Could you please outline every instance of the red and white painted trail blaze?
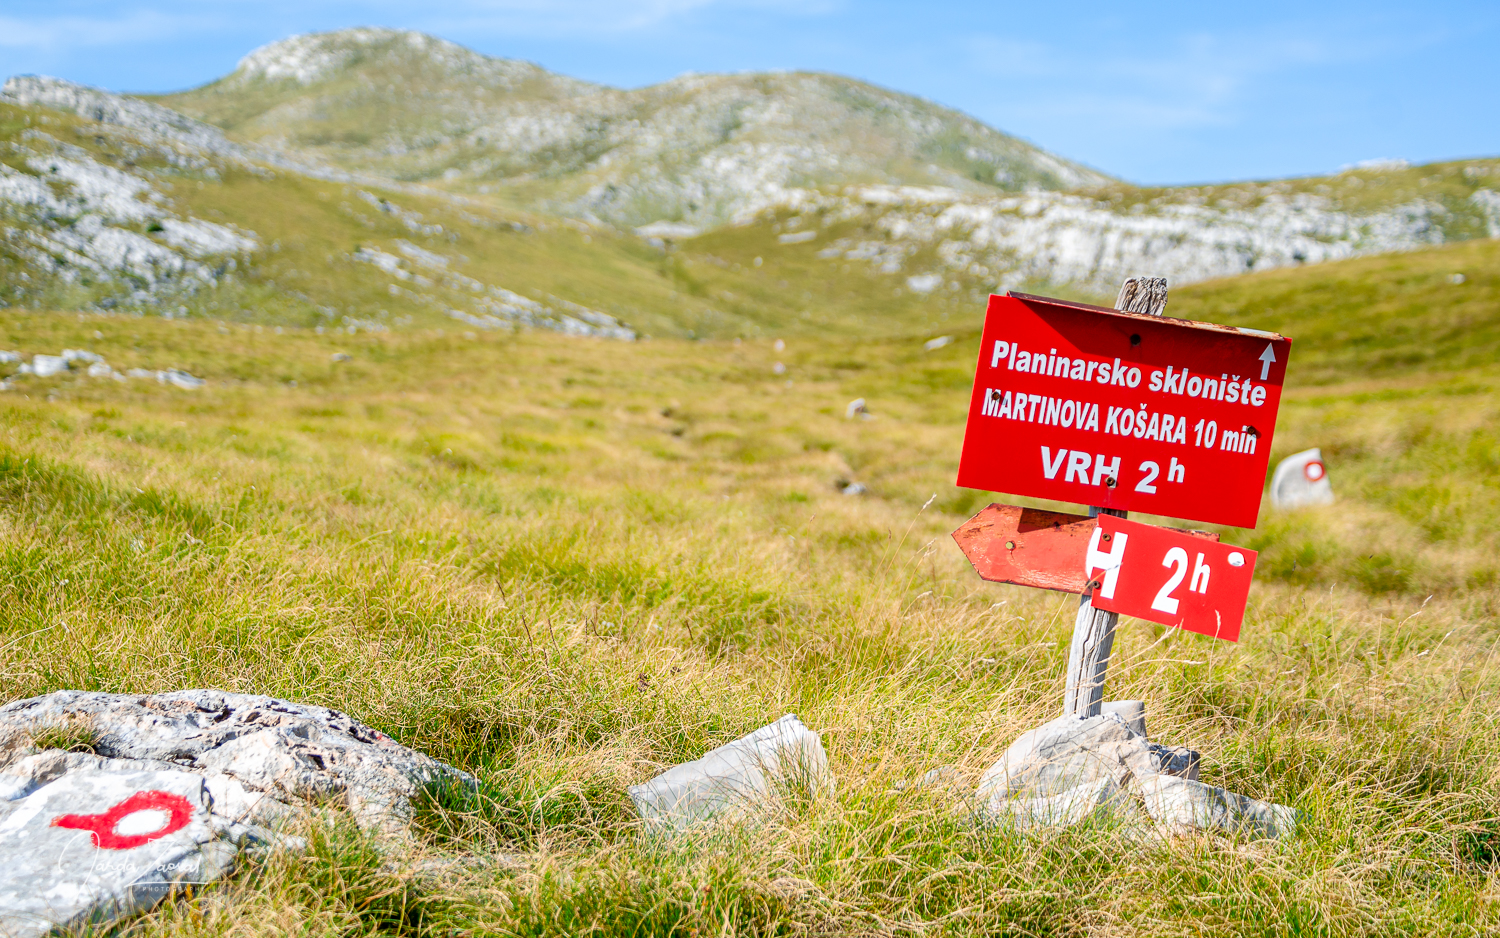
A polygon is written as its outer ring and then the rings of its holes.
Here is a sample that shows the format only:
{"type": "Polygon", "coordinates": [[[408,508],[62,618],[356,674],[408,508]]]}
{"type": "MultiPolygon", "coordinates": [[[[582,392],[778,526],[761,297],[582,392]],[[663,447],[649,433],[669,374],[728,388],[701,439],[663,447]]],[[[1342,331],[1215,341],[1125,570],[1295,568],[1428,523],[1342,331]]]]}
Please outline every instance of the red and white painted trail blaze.
{"type": "Polygon", "coordinates": [[[182,829],[190,822],[194,808],[186,798],[169,792],[153,790],[135,793],[101,814],[79,815],[62,815],[53,819],[52,826],[56,827],[90,831],[95,846],[103,849],[118,850],[133,849],[182,829]],[[144,812],[147,824],[156,824],[143,831],[131,831],[132,824],[124,824],[127,832],[121,832],[122,822],[144,812]]]}
{"type": "Polygon", "coordinates": [[[1243,527],[1255,526],[1291,341],[1275,334],[1132,313],[1020,294],[990,297],[957,482],[960,486],[1243,527]]]}
{"type": "Polygon", "coordinates": [[[1247,603],[1257,552],[1217,542],[1172,529],[1100,514],[1088,547],[1084,567],[1094,586],[1092,601],[1093,608],[1129,615],[1226,640],[1236,641],[1247,603]]]}

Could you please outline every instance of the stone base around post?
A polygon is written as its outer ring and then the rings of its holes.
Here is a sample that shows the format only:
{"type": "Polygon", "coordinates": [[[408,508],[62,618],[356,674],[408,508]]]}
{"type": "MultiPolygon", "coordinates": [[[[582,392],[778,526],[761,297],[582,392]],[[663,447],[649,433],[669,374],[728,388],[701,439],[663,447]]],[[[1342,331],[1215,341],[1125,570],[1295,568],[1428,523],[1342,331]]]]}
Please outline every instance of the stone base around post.
{"type": "Polygon", "coordinates": [[[975,819],[983,826],[1012,825],[1019,829],[1072,826],[1090,820],[1149,821],[1160,831],[1178,833],[1194,830],[1214,830],[1274,838],[1288,837],[1296,828],[1296,810],[1251,799],[1198,781],[1200,754],[1189,748],[1150,742],[1145,731],[1144,706],[1139,700],[1105,703],[1100,714],[1089,718],[1066,715],[1022,734],[982,777],[975,794],[975,819]]]}

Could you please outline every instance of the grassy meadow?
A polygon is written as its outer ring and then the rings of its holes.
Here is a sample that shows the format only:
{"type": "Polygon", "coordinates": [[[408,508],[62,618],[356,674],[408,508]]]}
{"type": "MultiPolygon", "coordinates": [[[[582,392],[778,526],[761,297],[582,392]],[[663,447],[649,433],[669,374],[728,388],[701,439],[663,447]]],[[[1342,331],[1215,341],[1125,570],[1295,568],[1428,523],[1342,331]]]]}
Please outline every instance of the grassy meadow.
{"type": "Polygon", "coordinates": [[[91,348],[119,369],[182,367],[209,380],[198,392],[138,380],[17,378],[0,397],[0,682],[6,700],[67,688],[144,693],[204,685],[335,706],[482,779],[480,796],[428,805],[414,843],[382,853],[345,827],[315,828],[311,852],[246,859],[234,879],[127,925],[126,935],[1295,935],[1471,935],[1500,933],[1500,747],[1495,650],[1500,503],[1500,242],[1484,241],[1174,290],[1169,314],[1282,330],[1296,340],[1273,456],[1321,445],[1339,504],[1263,517],[1256,531],[1224,530],[1226,540],[1263,551],[1242,641],[1227,644],[1129,619],[1121,623],[1108,696],[1146,699],[1153,738],[1201,750],[1204,781],[1301,810],[1300,832],[1281,844],[1210,835],[1142,842],[1108,826],[1031,834],[971,829],[961,797],[1017,734],[1058,712],[1075,597],[980,582],[947,534],[993,496],[953,487],[982,307],[935,352],[918,337],[876,338],[620,342],[432,329],[351,335],[232,322],[0,310],[3,346],[29,353],[91,348]],[[623,788],[792,711],[823,736],[839,786],[831,798],[788,806],[760,826],[665,843],[641,839],[623,788]],[[944,764],[955,769],[953,786],[908,784],[944,764]],[[845,404],[864,396],[874,419],[845,420],[845,404]]]}

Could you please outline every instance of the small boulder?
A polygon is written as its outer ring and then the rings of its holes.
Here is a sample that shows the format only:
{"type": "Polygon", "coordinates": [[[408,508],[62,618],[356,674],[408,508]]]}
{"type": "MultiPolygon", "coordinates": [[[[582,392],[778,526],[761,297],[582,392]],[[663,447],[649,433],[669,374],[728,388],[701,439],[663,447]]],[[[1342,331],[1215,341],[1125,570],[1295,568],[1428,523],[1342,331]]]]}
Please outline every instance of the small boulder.
{"type": "Polygon", "coordinates": [[[1071,826],[1105,811],[1119,818],[1142,820],[1141,812],[1166,830],[1215,829],[1273,837],[1287,836],[1296,826],[1295,810],[1243,797],[1198,781],[1200,754],[1190,748],[1151,743],[1131,725],[1144,729],[1144,708],[1136,702],[1120,702],[1094,717],[1063,716],[1021,735],[982,777],[976,793],[977,813],[985,823],[1011,823],[1018,827],[1071,826]]]}
{"type": "Polygon", "coordinates": [[[182,885],[210,882],[228,872],[243,845],[294,842],[274,830],[293,817],[325,804],[344,804],[361,827],[387,835],[402,836],[413,811],[411,799],[425,783],[444,779],[473,786],[473,778],[409,748],[337,711],[263,696],[193,690],[146,696],[64,691],[0,706],[0,935],[30,937],[89,924],[108,925],[149,907],[182,885]]]}
{"type": "Polygon", "coordinates": [[[1141,782],[1139,791],[1147,811],[1152,819],[1172,830],[1213,829],[1273,838],[1288,836],[1296,829],[1297,815],[1295,809],[1256,800],[1190,779],[1163,775],[1141,782]]]}
{"type": "Polygon", "coordinates": [[[1064,828],[1073,826],[1095,817],[1105,815],[1120,803],[1120,789],[1113,779],[1106,776],[1078,785],[1059,794],[1048,796],[1008,798],[997,793],[980,805],[980,822],[989,825],[1009,824],[1019,829],[1046,827],[1064,828]]]}
{"type": "Polygon", "coordinates": [[[1199,776],[1199,765],[1202,758],[1198,752],[1187,747],[1177,746],[1168,746],[1156,743],[1149,743],[1148,747],[1156,763],[1159,774],[1184,778],[1196,781],[1199,776]]]}
{"type": "Polygon", "coordinates": [[[0,932],[11,938],[30,938],[94,923],[110,923],[149,908],[180,886],[212,882],[229,870],[240,848],[226,836],[228,823],[212,814],[213,799],[201,774],[169,770],[123,770],[115,765],[78,769],[30,788],[16,774],[3,778],[11,793],[26,792],[0,804],[0,932]]]}
{"type": "Polygon", "coordinates": [[[1066,715],[1023,734],[981,778],[977,795],[982,802],[995,797],[1049,797],[1062,794],[1081,785],[1091,785],[1106,777],[1122,789],[1135,774],[1154,775],[1157,769],[1145,738],[1134,734],[1119,713],[1102,713],[1089,719],[1066,715]]]}
{"type": "Polygon", "coordinates": [[[1333,504],[1335,499],[1321,455],[1320,449],[1314,448],[1288,456],[1278,464],[1273,474],[1270,490],[1272,506],[1279,509],[1290,509],[1308,506],[1333,504]]]}
{"type": "Polygon", "coordinates": [[[772,800],[777,785],[799,786],[810,794],[832,789],[833,781],[819,735],[806,727],[795,715],[788,714],[775,722],[709,752],[698,759],[677,766],[640,785],[632,786],[627,790],[643,819],[658,827],[683,829],[711,819],[737,819],[772,800]]]}
{"type": "Polygon", "coordinates": [[[474,785],[473,778],[408,747],[338,711],[263,696],[227,693],[214,690],[187,690],[144,697],[68,690],[0,706],[0,771],[11,761],[31,753],[32,740],[56,730],[87,737],[94,752],[109,759],[141,760],[158,768],[184,769],[224,781],[214,783],[228,793],[231,781],[263,801],[270,799],[289,812],[311,805],[341,802],[363,828],[390,834],[401,834],[412,813],[410,800],[424,784],[447,778],[474,785]]]}

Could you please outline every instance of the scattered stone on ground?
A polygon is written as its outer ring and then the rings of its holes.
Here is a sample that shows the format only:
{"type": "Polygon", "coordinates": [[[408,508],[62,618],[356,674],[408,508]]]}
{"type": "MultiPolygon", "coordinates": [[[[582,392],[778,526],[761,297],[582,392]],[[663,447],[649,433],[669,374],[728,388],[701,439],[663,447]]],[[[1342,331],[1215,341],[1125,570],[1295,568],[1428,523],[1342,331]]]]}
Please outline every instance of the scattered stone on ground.
{"type": "Polygon", "coordinates": [[[1102,704],[1101,713],[1117,713],[1124,721],[1127,727],[1136,735],[1144,737],[1149,736],[1146,727],[1144,701],[1136,700],[1109,701],[1102,704]]]}
{"type": "Polygon", "coordinates": [[[1139,791],[1147,811],[1152,819],[1174,831],[1209,829],[1249,833],[1269,838],[1286,837],[1295,831],[1297,816],[1295,809],[1256,800],[1190,779],[1161,775],[1140,783],[1139,791]]]}
{"type": "Polygon", "coordinates": [[[795,715],[788,714],[775,722],[709,752],[698,759],[677,766],[640,785],[627,789],[642,817],[658,828],[683,829],[708,820],[738,819],[774,801],[779,786],[799,788],[811,795],[832,789],[834,783],[819,735],[807,729],[795,715]]]}
{"type": "Polygon", "coordinates": [[[1270,494],[1273,507],[1280,509],[1289,509],[1307,506],[1332,504],[1335,499],[1319,449],[1314,448],[1288,456],[1277,465],[1272,478],[1270,494]]]}
{"type": "MultiPolygon", "coordinates": [[[[180,369],[157,370],[134,368],[123,374],[116,371],[97,353],[74,349],[63,349],[61,355],[35,354],[30,362],[25,362],[18,352],[0,352],[0,363],[21,362],[14,377],[27,376],[45,378],[69,374],[75,362],[87,366],[83,372],[90,378],[111,378],[122,381],[128,378],[145,378],[183,389],[194,390],[204,386],[206,381],[180,369]]],[[[3,386],[10,387],[8,378],[3,386]]]]}
{"type": "Polygon", "coordinates": [[[1142,814],[1171,832],[1196,828],[1246,832],[1271,837],[1285,836],[1295,829],[1296,811],[1247,798],[1198,782],[1200,756],[1195,750],[1149,742],[1145,734],[1144,707],[1138,700],[1107,704],[1100,715],[1086,718],[1065,715],[1021,735],[982,777],[976,791],[977,813],[983,824],[1012,823],[1018,827],[1071,826],[1103,812],[1122,820],[1138,820],[1142,814]]]}
{"type": "Polygon", "coordinates": [[[1039,827],[1070,827],[1108,809],[1119,801],[1120,789],[1111,777],[1105,776],[1090,782],[1079,784],[1056,795],[992,800],[987,810],[987,820],[991,823],[1008,822],[1019,829],[1039,827]]]}
{"type": "Polygon", "coordinates": [[[315,808],[343,804],[362,828],[387,837],[402,837],[413,812],[411,800],[426,783],[446,781],[472,786],[474,779],[336,711],[266,697],[208,690],[190,690],[147,696],[64,691],[0,706],[0,935],[32,936],[89,922],[109,924],[152,905],[181,885],[212,881],[230,870],[240,849],[250,845],[297,845],[276,829],[315,808]]]}

